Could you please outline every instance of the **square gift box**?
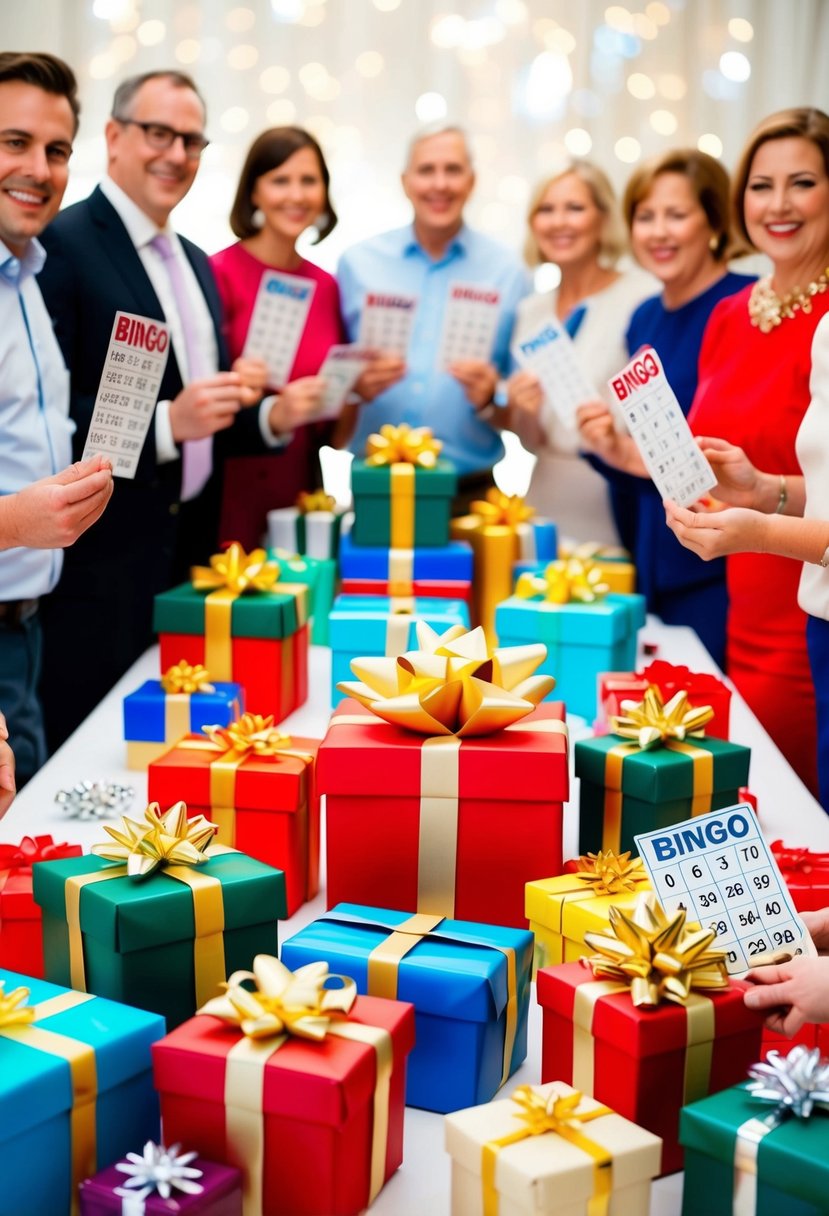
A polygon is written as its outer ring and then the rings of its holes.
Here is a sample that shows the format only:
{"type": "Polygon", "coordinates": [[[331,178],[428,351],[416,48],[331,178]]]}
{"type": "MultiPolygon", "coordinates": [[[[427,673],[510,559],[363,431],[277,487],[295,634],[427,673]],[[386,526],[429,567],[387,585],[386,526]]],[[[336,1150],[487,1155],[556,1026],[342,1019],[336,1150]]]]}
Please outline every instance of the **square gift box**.
{"type": "Polygon", "coordinates": [[[268,549],[268,558],[279,563],[282,578],[287,582],[306,585],[309,590],[310,641],[316,645],[328,645],[328,616],[335,597],[337,586],[337,563],[334,558],[320,559],[295,553],[278,547],[268,549]]]}
{"type": "Polygon", "coordinates": [[[599,1103],[560,1081],[541,1086],[521,1086],[513,1100],[499,1100],[448,1115],[445,1120],[445,1147],[452,1159],[452,1216],[483,1216],[492,1211],[501,1216],[581,1216],[599,1208],[602,1194],[607,1194],[609,1216],[649,1216],[651,1180],[659,1171],[660,1139],[612,1111],[599,1103]],[[546,1120],[548,1130],[520,1138],[523,1114],[531,1102],[533,1119],[546,1120]]]}
{"type": "Polygon", "coordinates": [[[683,1104],[739,1081],[758,1054],[762,1030],[761,1017],[747,1009],[742,998],[746,985],[731,980],[727,989],[712,990],[704,996],[692,991],[685,1006],[665,1001],[656,1008],[635,1007],[628,987],[610,981],[594,979],[590,970],[575,962],[538,970],[536,995],[543,1010],[542,1081],[562,1078],[663,1139],[662,1175],[682,1169],[682,1153],[678,1140],[679,1112],[683,1104]]]}
{"type": "Polygon", "coordinates": [[[145,772],[148,765],[184,735],[201,731],[207,725],[226,726],[244,712],[244,692],[238,683],[213,683],[214,692],[166,692],[160,680],[147,680],[137,689],[125,697],[123,704],[124,735],[127,745],[127,768],[145,772]]]}
{"type": "MultiPolygon", "coordinates": [[[[196,1157],[187,1168],[200,1171],[200,1177],[192,1181],[203,1189],[197,1194],[188,1194],[174,1187],[169,1198],[164,1200],[157,1190],[142,1199],[137,1198],[143,1188],[125,1188],[130,1177],[114,1165],[85,1180],[79,1190],[80,1216],[132,1216],[133,1212],[142,1216],[243,1216],[243,1199],[240,1173],[238,1169],[196,1157]]],[[[136,1155],[140,1155],[144,1145],[136,1145],[136,1155]]],[[[178,1155],[184,1152],[186,1144],[178,1155]]]]}
{"type": "Polygon", "coordinates": [[[407,1067],[406,1105],[443,1112],[490,1099],[525,1058],[532,937],[527,931],[464,922],[341,903],[284,943],[280,958],[292,970],[322,958],[333,973],[348,975],[356,981],[358,992],[410,1001],[415,1007],[416,1043],[407,1067]]]}
{"type": "Polygon", "coordinates": [[[81,856],[83,851],[80,845],[54,842],[51,835],[24,837],[18,845],[0,843],[0,967],[42,978],[44,974],[41,911],[34,901],[32,889],[32,865],[39,861],[81,856]]]}
{"type": "Polygon", "coordinates": [[[611,716],[621,714],[622,700],[641,702],[650,684],[659,687],[663,702],[668,702],[678,691],[686,691],[689,703],[695,707],[710,706],[715,714],[706,725],[706,735],[728,740],[731,692],[722,680],[708,672],[696,673],[683,666],[674,665],[662,660],[655,660],[640,672],[628,671],[606,671],[599,676],[597,722],[607,723],[611,716]]]}
{"type": "Polygon", "coordinates": [[[88,1175],[124,1156],[134,1146],[159,1137],[159,1111],[151,1073],[151,1044],[164,1035],[164,1020],[155,1014],[77,992],[14,972],[0,970],[0,1105],[6,1116],[0,1120],[0,1175],[2,1179],[1,1210],[11,1216],[68,1216],[75,1211],[76,1186],[88,1175]],[[35,1007],[35,1021],[27,1023],[14,1014],[26,1006],[35,1007]],[[22,1006],[12,996],[20,986],[29,992],[22,1006]]]}
{"type": "Polygon", "coordinates": [[[374,466],[366,460],[354,459],[351,468],[351,482],[355,514],[352,536],[356,545],[403,549],[444,546],[449,539],[449,524],[452,500],[456,492],[457,478],[455,467],[448,460],[438,459],[430,469],[402,462],[374,466]]]}
{"type": "Polygon", "coordinates": [[[343,901],[525,928],[524,885],[532,878],[562,870],[562,805],[569,797],[568,740],[562,704],[546,702],[514,724],[487,736],[430,738],[384,721],[350,698],[337,707],[318,755],[319,791],[326,794],[327,856],[327,896],[329,907],[343,901]]]}

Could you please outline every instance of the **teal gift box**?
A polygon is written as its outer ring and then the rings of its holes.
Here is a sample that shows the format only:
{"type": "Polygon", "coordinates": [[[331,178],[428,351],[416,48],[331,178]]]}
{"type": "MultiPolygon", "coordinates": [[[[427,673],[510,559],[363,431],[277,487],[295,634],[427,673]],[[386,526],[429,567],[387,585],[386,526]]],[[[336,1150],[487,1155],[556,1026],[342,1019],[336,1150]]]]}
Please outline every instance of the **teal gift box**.
{"type": "Polygon", "coordinates": [[[400,597],[341,595],[335,601],[329,620],[331,655],[332,706],[336,706],[345,696],[337,688],[338,682],[355,679],[349,663],[356,657],[381,656],[395,656],[418,648],[415,631],[416,622],[421,619],[438,633],[442,633],[454,625],[470,628],[469,610],[466,601],[426,597],[400,597]]]}
{"type": "Polygon", "coordinates": [[[69,1216],[75,1209],[76,1188],[84,1178],[124,1157],[127,1152],[151,1139],[159,1139],[159,1104],[153,1088],[150,1047],[165,1034],[164,1020],[158,1015],[59,987],[51,983],[0,969],[0,1110],[0,1177],[2,1181],[1,1211],[9,1216],[69,1216]],[[20,987],[30,990],[25,1004],[35,1008],[35,1021],[29,1024],[12,1024],[9,996],[20,987]]]}
{"type": "Polygon", "coordinates": [[[279,562],[282,580],[289,583],[306,584],[309,589],[309,610],[311,625],[310,639],[313,644],[325,646],[329,645],[329,631],[328,620],[335,596],[337,580],[337,563],[335,559],[319,559],[290,552],[280,548],[271,548],[268,552],[269,558],[279,562]]]}
{"type": "Polygon", "coordinates": [[[161,680],[148,680],[123,700],[124,737],[127,744],[127,768],[137,771],[146,771],[149,765],[178,741],[184,734],[199,734],[204,727],[211,725],[226,726],[240,717],[244,710],[244,691],[239,683],[213,682],[214,692],[166,693],[161,680]]]}
{"type": "Polygon", "coordinates": [[[406,1105],[444,1113],[490,1100],[526,1057],[527,1023],[533,936],[529,931],[341,903],[284,943],[280,958],[292,970],[319,959],[328,962],[330,971],[352,977],[360,994],[390,997],[415,1005],[416,1044],[407,1066],[406,1105]]]}
{"type": "Polygon", "coordinates": [[[438,459],[432,468],[424,468],[409,464],[371,465],[366,460],[354,459],[351,468],[351,480],[355,516],[352,534],[355,545],[390,547],[401,549],[444,546],[448,542],[451,505],[457,486],[456,469],[449,461],[438,459]]]}
{"type": "Polygon", "coordinates": [[[504,647],[542,642],[547,646],[547,657],[537,673],[555,676],[556,686],[550,696],[565,702],[568,712],[579,715],[591,722],[596,717],[598,677],[604,671],[632,669],[636,664],[637,634],[646,619],[646,602],[643,596],[612,594],[591,603],[555,604],[544,600],[513,595],[498,605],[495,614],[495,627],[500,645],[504,647]],[[618,661],[624,665],[618,668],[613,665],[618,661]]]}

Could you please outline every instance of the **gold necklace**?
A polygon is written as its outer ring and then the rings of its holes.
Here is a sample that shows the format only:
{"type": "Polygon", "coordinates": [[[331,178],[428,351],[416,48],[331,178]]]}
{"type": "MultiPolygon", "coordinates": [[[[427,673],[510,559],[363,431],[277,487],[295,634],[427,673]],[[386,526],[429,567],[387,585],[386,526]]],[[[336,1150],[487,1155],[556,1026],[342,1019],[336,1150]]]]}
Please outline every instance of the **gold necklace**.
{"type": "Polygon", "coordinates": [[[762,333],[768,333],[781,324],[782,320],[792,318],[798,310],[810,315],[812,308],[812,301],[815,296],[825,293],[829,287],[829,266],[803,290],[797,288],[781,297],[774,290],[771,285],[771,275],[759,280],[754,284],[749,298],[748,309],[752,325],[759,328],[762,333]]]}

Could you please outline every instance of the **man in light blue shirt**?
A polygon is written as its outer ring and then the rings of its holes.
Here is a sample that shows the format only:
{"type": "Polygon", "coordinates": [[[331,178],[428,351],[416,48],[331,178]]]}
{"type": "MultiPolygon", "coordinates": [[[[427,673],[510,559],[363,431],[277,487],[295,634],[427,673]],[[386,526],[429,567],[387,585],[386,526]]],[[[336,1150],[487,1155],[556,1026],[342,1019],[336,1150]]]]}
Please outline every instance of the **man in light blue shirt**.
{"type": "Polygon", "coordinates": [[[466,483],[483,482],[503,453],[495,401],[498,380],[509,371],[509,345],[518,301],[529,292],[529,282],[516,254],[490,238],[465,226],[462,212],[476,182],[465,138],[460,130],[452,127],[414,138],[401,182],[414,211],[412,224],[357,244],[343,255],[338,271],[345,322],[351,340],[357,340],[365,297],[368,291],[418,296],[418,304],[406,361],[387,355],[382,364],[386,373],[376,379],[377,396],[359,408],[351,449],[362,455],[367,437],[384,423],[426,425],[444,442],[444,455],[453,462],[466,483]],[[452,364],[449,372],[438,369],[437,360],[449,287],[456,283],[479,285],[499,292],[498,328],[489,361],[465,359],[452,364]]]}

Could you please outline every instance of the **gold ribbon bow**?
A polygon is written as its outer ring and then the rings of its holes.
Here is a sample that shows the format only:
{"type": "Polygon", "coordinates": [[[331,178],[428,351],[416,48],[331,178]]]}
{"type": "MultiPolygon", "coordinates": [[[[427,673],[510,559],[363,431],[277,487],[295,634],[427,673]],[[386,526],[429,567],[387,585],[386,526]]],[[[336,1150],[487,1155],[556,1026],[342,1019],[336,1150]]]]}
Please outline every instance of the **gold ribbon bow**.
{"type": "Polygon", "coordinates": [[[274,728],[274,716],[244,713],[241,717],[225,727],[215,725],[202,728],[211,742],[215,744],[218,750],[227,751],[232,750],[242,756],[252,752],[257,755],[275,755],[290,748],[291,737],[274,728]]]}
{"type": "Polygon", "coordinates": [[[333,513],[336,508],[336,499],[321,489],[314,491],[301,491],[297,497],[296,504],[299,511],[303,514],[314,512],[324,512],[333,513]]]}
{"type": "Polygon", "coordinates": [[[291,1035],[319,1041],[324,1038],[334,1019],[348,1015],[357,996],[355,981],[347,977],[329,975],[327,962],[315,962],[302,967],[293,973],[276,958],[260,954],[255,958],[252,972],[238,971],[232,974],[227,982],[225,994],[208,1002],[196,1013],[215,1016],[241,1030],[243,1034],[254,1039],[269,1039],[284,1035],[291,1035]],[[340,988],[327,988],[326,983],[331,978],[343,980],[340,988]],[[253,982],[254,988],[245,987],[253,982]]]}
{"type": "Polygon", "coordinates": [[[158,803],[151,803],[144,812],[144,824],[125,816],[119,826],[102,825],[115,843],[106,842],[92,845],[91,853],[110,861],[126,862],[128,877],[135,879],[145,878],[161,866],[198,866],[209,860],[205,852],[217,830],[201,813],[188,819],[186,803],[180,801],[163,814],[158,803]]]}
{"type": "Polygon", "coordinates": [[[552,677],[533,674],[547,654],[543,643],[489,650],[482,627],[469,631],[459,624],[439,635],[424,622],[416,622],[418,649],[393,658],[369,657],[352,660],[351,667],[359,682],[342,681],[337,687],[384,720],[425,735],[468,737],[490,734],[512,724],[529,714],[555,685],[552,677]]]}
{"type": "Polygon", "coordinates": [[[409,464],[426,469],[434,469],[439,454],[443,446],[442,442],[434,437],[430,428],[426,427],[413,428],[404,423],[397,426],[388,423],[381,426],[379,433],[373,433],[368,436],[366,444],[366,463],[371,466],[384,466],[399,463],[409,464]]]}
{"type": "Polygon", "coordinates": [[[603,896],[635,891],[638,884],[647,878],[641,858],[631,859],[630,851],[618,854],[612,850],[601,850],[597,853],[588,853],[577,858],[579,868],[574,871],[574,877],[583,882],[593,894],[603,896]]]}
{"type": "Polygon", "coordinates": [[[254,549],[248,554],[238,542],[232,542],[226,552],[211,556],[209,567],[197,566],[191,567],[191,582],[196,590],[228,589],[238,595],[248,592],[259,592],[272,590],[279,577],[280,569],[278,563],[268,560],[265,549],[254,549]]]}
{"type": "Polygon", "coordinates": [[[183,660],[168,669],[161,678],[161,685],[164,692],[170,694],[182,694],[189,695],[197,692],[212,693],[216,691],[215,687],[210,681],[210,674],[203,665],[199,664],[192,665],[183,660]]]}
{"type": "Polygon", "coordinates": [[[572,602],[587,604],[596,602],[604,598],[610,590],[601,570],[591,562],[570,558],[549,563],[540,574],[525,572],[520,575],[514,593],[521,598],[542,598],[545,602],[562,605],[572,602]]]}
{"type": "Polygon", "coordinates": [[[505,494],[495,486],[486,491],[485,499],[473,501],[470,506],[470,512],[481,517],[481,522],[490,525],[494,524],[514,527],[531,519],[535,512],[534,508],[528,505],[521,496],[505,494]]]}
{"type": "Polygon", "coordinates": [[[649,685],[641,702],[626,700],[621,703],[622,715],[612,715],[610,721],[611,730],[616,734],[636,741],[640,748],[644,749],[670,741],[682,742],[688,737],[704,737],[704,726],[715,716],[712,706],[693,707],[689,704],[687,692],[681,689],[665,704],[660,689],[655,685],[649,685]]]}
{"type": "Polygon", "coordinates": [[[35,1009],[27,1004],[31,992],[27,987],[20,986],[6,994],[4,990],[4,981],[0,979],[0,1027],[5,1028],[30,1025],[34,1021],[35,1015],[35,1009]]]}

